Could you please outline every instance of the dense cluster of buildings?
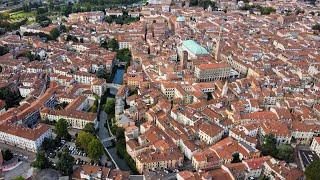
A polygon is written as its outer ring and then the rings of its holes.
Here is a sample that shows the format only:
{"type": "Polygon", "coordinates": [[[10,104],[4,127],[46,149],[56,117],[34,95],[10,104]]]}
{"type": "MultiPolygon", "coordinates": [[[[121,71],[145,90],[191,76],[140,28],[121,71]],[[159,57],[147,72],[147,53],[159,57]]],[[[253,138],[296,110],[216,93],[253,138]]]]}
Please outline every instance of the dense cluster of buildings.
{"type": "MultiPolygon", "coordinates": [[[[124,84],[117,93],[116,114],[117,125],[125,128],[127,152],[133,158],[140,173],[165,169],[182,169],[188,165],[198,172],[186,171],[178,173],[177,179],[192,179],[228,177],[232,179],[267,176],[277,179],[297,179],[304,175],[295,165],[286,163],[268,156],[263,156],[259,147],[265,136],[273,134],[278,146],[288,144],[310,146],[319,153],[318,136],[320,132],[319,115],[319,65],[320,61],[319,42],[319,32],[311,29],[320,19],[311,12],[317,12],[317,7],[305,3],[280,1],[254,2],[265,7],[273,7],[277,12],[267,15],[234,9],[227,12],[204,10],[202,8],[171,5],[168,11],[166,1],[142,7],[140,21],[119,27],[114,36],[118,38],[119,42],[129,44],[133,59],[124,77],[124,84]],[[240,163],[231,163],[236,152],[243,161],[240,163]],[[129,40],[139,35],[141,39],[129,40]],[[305,13],[296,13],[299,9],[305,13]]],[[[227,3],[235,4],[233,0],[227,3]]]]}
{"type": "MultiPolygon", "coordinates": [[[[17,106],[5,110],[6,102],[3,100],[0,101],[0,142],[19,147],[34,152],[38,151],[44,139],[52,137],[52,128],[43,122],[55,122],[60,119],[64,119],[69,123],[72,128],[80,129],[84,128],[86,124],[93,123],[97,128],[97,107],[92,112],[91,108],[101,97],[107,89],[106,81],[97,77],[97,71],[101,71],[107,74],[111,73],[116,54],[112,52],[99,47],[99,44],[93,44],[89,42],[79,43],[68,43],[62,34],[57,42],[52,41],[48,42],[44,42],[39,37],[33,36],[6,35],[0,39],[1,46],[6,46],[13,50],[6,54],[0,57],[0,65],[2,68],[0,84],[1,89],[7,88],[11,91],[21,95],[23,99],[17,106]],[[40,58],[36,60],[32,59],[24,54],[29,54],[40,58]]],[[[29,27],[21,27],[21,31],[30,32],[35,31],[29,27]]],[[[44,32],[43,28],[32,26],[39,32],[44,32]]],[[[74,27],[74,31],[78,31],[77,27],[74,27]]],[[[51,25],[55,28],[59,25],[51,25]]]]}
{"type": "MultiPolygon", "coordinates": [[[[106,15],[102,12],[91,12],[72,14],[66,19],[65,25],[72,28],[68,32],[60,36],[58,42],[43,43],[39,38],[11,35],[0,38],[0,43],[18,49],[0,57],[0,64],[3,69],[0,78],[0,85],[15,87],[25,99],[18,106],[0,113],[0,140],[29,150],[36,151],[44,137],[51,136],[51,130],[45,124],[37,123],[41,119],[47,121],[56,121],[61,118],[66,119],[72,127],[82,129],[88,121],[96,124],[96,113],[88,111],[92,105],[96,96],[101,96],[106,90],[107,83],[94,74],[101,68],[110,73],[115,61],[116,53],[98,47],[100,42],[113,38],[117,39],[120,49],[129,48],[133,59],[124,76],[124,84],[119,88],[116,96],[115,117],[117,126],[125,128],[126,150],[134,161],[137,169],[140,173],[185,167],[189,164],[188,170],[177,173],[177,179],[234,179],[265,176],[275,179],[298,179],[304,175],[294,164],[288,164],[268,156],[263,156],[258,146],[268,134],[274,135],[277,145],[290,144],[311,146],[312,150],[320,153],[320,141],[317,137],[320,133],[320,53],[319,32],[311,28],[320,20],[318,7],[295,1],[256,1],[258,5],[275,8],[276,12],[269,15],[239,10],[236,1],[219,1],[220,6],[234,7],[226,11],[212,11],[211,7],[205,10],[200,7],[186,7],[190,4],[178,2],[176,6],[170,0],[150,1],[148,6],[140,7],[140,21],[129,24],[109,24],[102,22],[104,16],[121,16],[123,12],[115,10],[106,10],[106,15]],[[41,52],[46,54],[43,61],[29,61],[24,58],[15,59],[17,53],[24,51],[41,52]],[[66,41],[66,35],[72,35],[83,42],[66,41]],[[243,162],[231,163],[236,153],[243,162]],[[61,104],[68,104],[62,108],[61,104]]],[[[83,169],[80,173],[81,177],[86,176],[83,169]]],[[[101,171],[93,176],[101,176],[101,171]]]]}

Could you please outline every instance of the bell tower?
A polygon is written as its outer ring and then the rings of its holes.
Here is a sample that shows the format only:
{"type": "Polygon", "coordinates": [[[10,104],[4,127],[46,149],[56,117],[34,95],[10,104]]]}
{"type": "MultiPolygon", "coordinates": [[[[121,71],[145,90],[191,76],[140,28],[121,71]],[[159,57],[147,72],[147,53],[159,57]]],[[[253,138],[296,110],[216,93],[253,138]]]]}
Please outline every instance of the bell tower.
{"type": "Polygon", "coordinates": [[[218,61],[220,60],[220,57],[221,49],[223,41],[222,42],[223,34],[223,29],[224,27],[223,23],[220,27],[219,35],[218,39],[216,43],[215,54],[215,60],[218,61]]]}

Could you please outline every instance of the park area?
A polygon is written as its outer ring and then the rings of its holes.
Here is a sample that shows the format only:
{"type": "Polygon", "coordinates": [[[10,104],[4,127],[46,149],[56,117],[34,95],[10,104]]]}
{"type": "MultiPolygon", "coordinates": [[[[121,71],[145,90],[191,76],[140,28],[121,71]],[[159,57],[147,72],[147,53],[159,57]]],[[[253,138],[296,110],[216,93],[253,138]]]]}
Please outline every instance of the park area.
{"type": "Polygon", "coordinates": [[[24,11],[15,11],[17,12],[13,12],[9,13],[10,21],[12,22],[16,22],[21,21],[25,19],[28,19],[28,23],[31,23],[35,21],[36,13],[35,11],[26,12],[24,11]]]}

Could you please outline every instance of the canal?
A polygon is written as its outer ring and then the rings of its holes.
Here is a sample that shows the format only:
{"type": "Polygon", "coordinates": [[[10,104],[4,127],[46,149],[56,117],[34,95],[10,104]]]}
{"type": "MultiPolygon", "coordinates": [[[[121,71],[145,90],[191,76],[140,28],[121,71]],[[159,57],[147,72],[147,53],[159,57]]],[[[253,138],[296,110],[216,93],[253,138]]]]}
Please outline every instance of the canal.
{"type": "Polygon", "coordinates": [[[124,68],[117,68],[113,79],[112,83],[118,84],[122,84],[123,82],[123,77],[125,70],[124,68]]]}
{"type": "MultiPolygon", "coordinates": [[[[111,146],[110,148],[111,142],[104,142],[103,144],[108,150],[108,151],[118,166],[121,170],[130,171],[131,171],[125,160],[120,158],[117,154],[117,152],[115,146],[111,146]]],[[[110,135],[107,129],[107,128],[104,127],[105,122],[106,124],[107,117],[108,115],[103,111],[100,112],[99,131],[99,135],[100,139],[106,139],[110,137],[110,135]]],[[[123,82],[123,76],[125,72],[125,68],[116,68],[115,73],[113,78],[112,83],[118,84],[122,84],[123,82]]],[[[107,96],[110,97],[114,98],[115,97],[110,94],[114,94],[110,92],[115,91],[117,90],[110,89],[110,91],[109,95],[107,96]]]]}
{"type": "MultiPolygon", "coordinates": [[[[123,82],[123,76],[125,72],[125,68],[118,68],[116,67],[113,78],[112,83],[117,84],[122,84],[123,82]]],[[[117,91],[116,89],[112,89],[111,87],[110,92],[110,94],[115,95],[116,95],[117,91]]]]}

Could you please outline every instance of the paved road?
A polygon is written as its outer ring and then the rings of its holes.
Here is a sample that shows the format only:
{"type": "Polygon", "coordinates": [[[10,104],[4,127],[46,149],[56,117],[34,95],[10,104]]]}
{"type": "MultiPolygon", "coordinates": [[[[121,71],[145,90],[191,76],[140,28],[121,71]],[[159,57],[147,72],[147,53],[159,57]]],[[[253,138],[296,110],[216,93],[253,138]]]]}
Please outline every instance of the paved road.
{"type": "Polygon", "coordinates": [[[23,176],[25,178],[31,177],[32,174],[30,166],[30,163],[26,162],[22,162],[22,164],[21,164],[17,167],[9,171],[4,173],[5,177],[5,179],[13,179],[18,176],[23,176]]]}
{"type": "MultiPolygon", "coordinates": [[[[103,143],[104,147],[107,148],[109,152],[112,157],[115,161],[121,170],[130,171],[130,169],[126,162],[118,156],[116,152],[116,148],[115,147],[109,148],[106,147],[108,147],[108,143],[110,142],[107,142],[103,143]]],[[[99,126],[99,130],[98,135],[100,139],[104,139],[110,137],[110,136],[107,130],[104,126],[104,125],[106,122],[107,118],[107,114],[103,111],[101,111],[100,116],[99,126]]]]}

